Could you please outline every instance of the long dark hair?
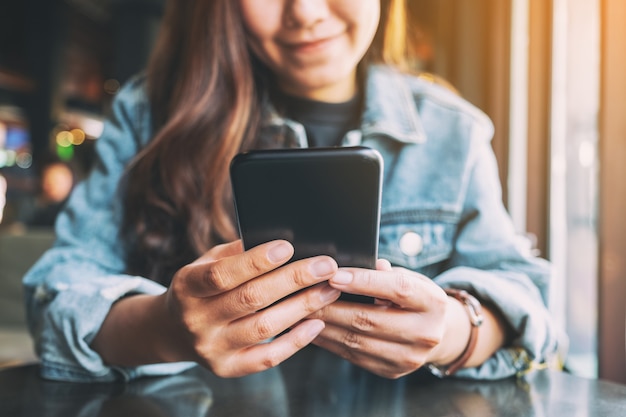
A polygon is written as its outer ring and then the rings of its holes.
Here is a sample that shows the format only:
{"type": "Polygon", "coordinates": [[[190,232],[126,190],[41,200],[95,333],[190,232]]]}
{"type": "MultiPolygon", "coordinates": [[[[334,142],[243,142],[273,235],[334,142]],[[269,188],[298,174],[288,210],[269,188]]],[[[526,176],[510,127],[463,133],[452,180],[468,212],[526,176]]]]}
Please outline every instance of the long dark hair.
{"type": "MultiPolygon", "coordinates": [[[[170,0],[166,7],[161,29],[147,71],[147,88],[153,120],[154,138],[137,156],[128,168],[124,192],[124,219],[123,232],[128,243],[128,271],[167,284],[175,271],[215,245],[238,238],[234,221],[228,169],[231,158],[238,152],[252,147],[261,116],[260,98],[268,87],[264,77],[258,75],[268,71],[250,54],[237,0],[170,0]]],[[[372,44],[363,62],[387,62],[403,67],[406,60],[404,0],[381,0],[381,22],[372,44]]]]}

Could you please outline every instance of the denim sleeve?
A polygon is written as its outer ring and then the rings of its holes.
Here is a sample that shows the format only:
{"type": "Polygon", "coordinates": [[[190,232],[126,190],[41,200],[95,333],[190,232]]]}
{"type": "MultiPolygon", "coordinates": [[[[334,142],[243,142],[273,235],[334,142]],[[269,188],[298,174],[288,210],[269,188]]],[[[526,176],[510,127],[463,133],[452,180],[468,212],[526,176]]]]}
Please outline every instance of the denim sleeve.
{"type": "Polygon", "coordinates": [[[55,225],[56,239],[52,248],[43,255],[27,273],[23,280],[28,323],[41,364],[41,376],[50,379],[84,382],[109,381],[120,379],[128,380],[145,375],[169,374],[189,368],[191,363],[159,364],[128,368],[108,367],[90,345],[114,302],[128,294],[162,294],[165,288],[149,279],[125,275],[124,249],[119,238],[121,209],[118,187],[126,165],[148,139],[150,130],[147,103],[141,82],[136,79],[119,92],[112,107],[112,114],[96,144],[96,161],[88,177],[75,188],[65,209],[59,216],[55,225]]]}
{"type": "Polygon", "coordinates": [[[480,367],[463,369],[456,373],[460,377],[483,379],[496,379],[523,373],[531,369],[554,361],[557,348],[557,332],[547,308],[548,293],[552,267],[547,261],[531,255],[529,245],[516,232],[510,218],[503,205],[496,161],[489,142],[485,140],[480,142],[471,158],[467,174],[468,184],[459,232],[455,242],[455,249],[450,262],[450,268],[434,279],[440,286],[466,289],[499,312],[513,332],[511,343],[497,352],[480,367]]]}

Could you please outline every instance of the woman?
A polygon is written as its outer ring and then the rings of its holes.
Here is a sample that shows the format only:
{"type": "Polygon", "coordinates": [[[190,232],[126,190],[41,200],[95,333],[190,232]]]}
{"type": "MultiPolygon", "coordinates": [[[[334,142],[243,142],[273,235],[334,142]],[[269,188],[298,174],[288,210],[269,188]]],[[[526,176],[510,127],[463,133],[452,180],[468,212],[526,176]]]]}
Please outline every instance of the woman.
{"type": "Polygon", "coordinates": [[[29,316],[45,378],[100,381],[176,372],[197,362],[221,376],[241,376],[273,367],[312,342],[382,376],[396,378],[427,367],[439,374],[481,378],[502,378],[549,360],[555,349],[555,339],[546,308],[548,266],[524,252],[503,207],[491,145],[492,125],[483,114],[446,89],[400,71],[405,63],[402,1],[358,0],[200,0],[170,3],[147,75],[132,82],[117,96],[113,115],[98,143],[98,161],[89,178],[74,190],[68,206],[57,222],[57,243],[24,278],[29,316]],[[324,255],[286,264],[294,248],[286,241],[269,242],[244,252],[236,234],[228,174],[230,159],[241,150],[269,147],[356,145],[375,147],[385,159],[380,255],[377,271],[338,267],[334,260],[324,255]],[[374,306],[337,301],[341,291],[376,297],[374,306]]]}

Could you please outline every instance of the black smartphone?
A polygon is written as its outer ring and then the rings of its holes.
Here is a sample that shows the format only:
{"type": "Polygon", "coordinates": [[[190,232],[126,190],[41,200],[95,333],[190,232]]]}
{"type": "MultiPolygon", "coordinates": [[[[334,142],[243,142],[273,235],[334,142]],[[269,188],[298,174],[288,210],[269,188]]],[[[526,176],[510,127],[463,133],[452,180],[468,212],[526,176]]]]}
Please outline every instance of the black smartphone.
{"type": "MultiPolygon", "coordinates": [[[[292,243],[295,251],[292,261],[319,255],[330,255],[343,267],[360,267],[374,269],[377,260],[382,186],[383,160],[379,152],[371,148],[359,146],[355,147],[278,149],[251,151],[239,154],[231,161],[230,172],[239,229],[245,250],[262,243],[277,239],[283,239],[292,243]]],[[[358,295],[342,294],[342,300],[371,303],[373,298],[358,295]]]]}

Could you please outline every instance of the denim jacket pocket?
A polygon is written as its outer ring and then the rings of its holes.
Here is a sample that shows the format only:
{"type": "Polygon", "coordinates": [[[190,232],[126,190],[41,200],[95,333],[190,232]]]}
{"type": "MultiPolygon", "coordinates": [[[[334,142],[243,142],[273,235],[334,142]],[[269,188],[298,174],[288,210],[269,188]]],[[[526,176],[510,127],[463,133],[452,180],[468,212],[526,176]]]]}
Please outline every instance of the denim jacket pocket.
{"type": "Polygon", "coordinates": [[[430,277],[435,272],[429,267],[443,262],[449,258],[453,249],[453,244],[459,217],[457,213],[438,210],[420,210],[388,212],[381,215],[381,222],[379,248],[379,257],[389,260],[393,264],[423,273],[428,270],[430,277]]]}

